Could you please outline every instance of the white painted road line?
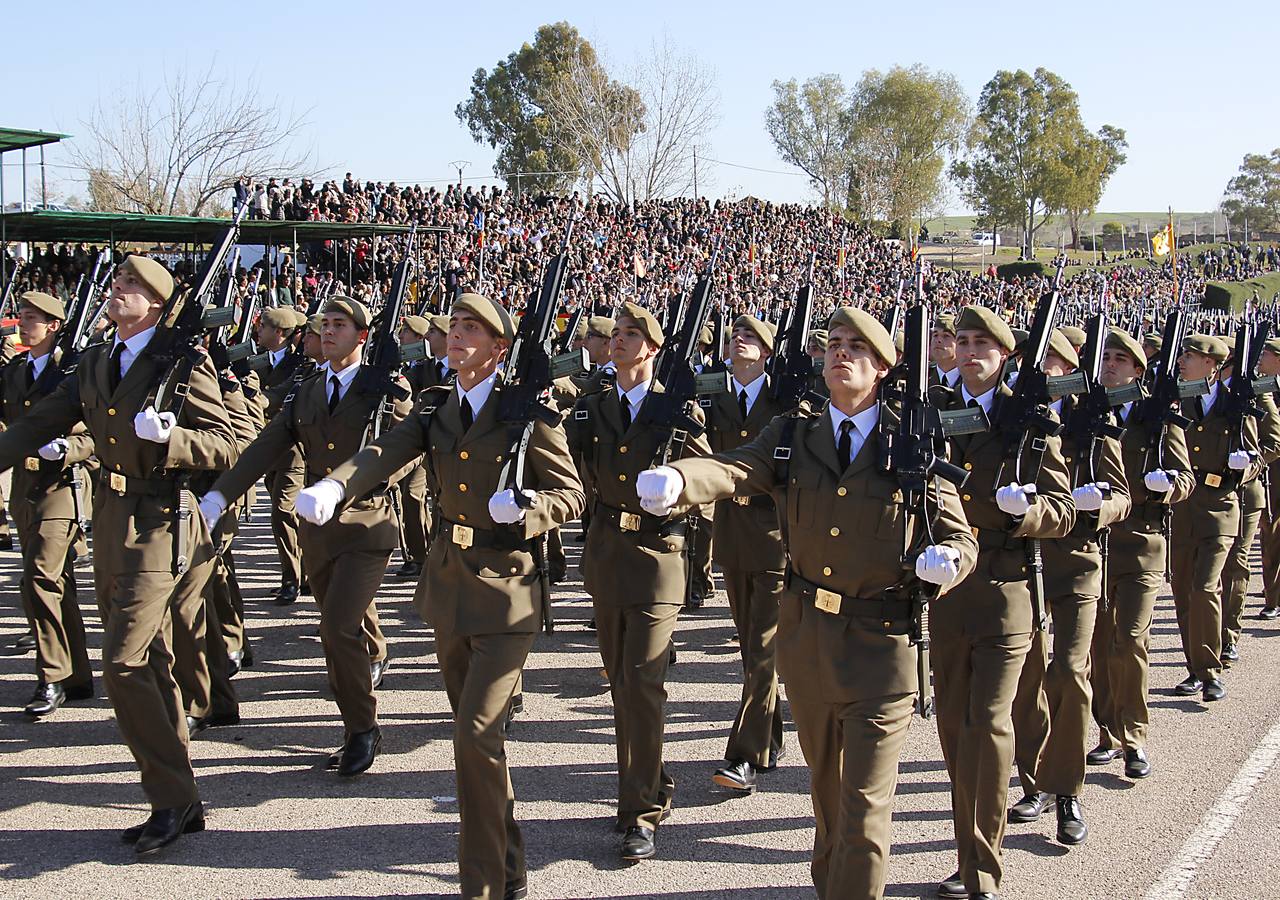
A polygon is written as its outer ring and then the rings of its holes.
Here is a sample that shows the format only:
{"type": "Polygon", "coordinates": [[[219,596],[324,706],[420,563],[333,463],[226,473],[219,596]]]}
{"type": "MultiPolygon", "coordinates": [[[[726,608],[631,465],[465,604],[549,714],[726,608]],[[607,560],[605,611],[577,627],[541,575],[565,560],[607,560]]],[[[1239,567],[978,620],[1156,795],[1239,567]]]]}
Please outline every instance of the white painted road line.
{"type": "Polygon", "coordinates": [[[1185,896],[1195,877],[1199,865],[1213,855],[1219,843],[1230,831],[1245,807],[1256,785],[1265,777],[1280,755],[1280,723],[1277,723],[1266,735],[1246,761],[1195,830],[1185,841],[1179,854],[1146,894],[1146,900],[1176,900],[1185,896]]]}

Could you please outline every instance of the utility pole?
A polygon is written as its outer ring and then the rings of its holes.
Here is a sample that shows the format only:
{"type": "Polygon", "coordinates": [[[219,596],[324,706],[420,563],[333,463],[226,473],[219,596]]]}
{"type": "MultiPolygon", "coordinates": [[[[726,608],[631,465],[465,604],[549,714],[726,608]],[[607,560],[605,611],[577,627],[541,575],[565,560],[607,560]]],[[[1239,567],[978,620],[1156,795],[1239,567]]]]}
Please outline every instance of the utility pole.
{"type": "Polygon", "coordinates": [[[458,186],[459,190],[462,190],[463,184],[463,170],[470,165],[469,161],[456,160],[448,164],[458,170],[458,186]]]}
{"type": "Polygon", "coordinates": [[[696,146],[694,144],[693,151],[693,192],[695,202],[698,198],[698,188],[697,165],[698,160],[696,146]]]}

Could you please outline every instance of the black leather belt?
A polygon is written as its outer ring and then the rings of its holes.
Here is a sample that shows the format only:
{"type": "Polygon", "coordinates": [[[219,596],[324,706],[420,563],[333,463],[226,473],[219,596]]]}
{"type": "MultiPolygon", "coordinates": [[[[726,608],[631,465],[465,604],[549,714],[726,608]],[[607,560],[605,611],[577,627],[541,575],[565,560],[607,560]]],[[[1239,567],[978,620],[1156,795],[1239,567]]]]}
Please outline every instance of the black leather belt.
{"type": "Polygon", "coordinates": [[[834,615],[847,616],[858,615],[882,620],[886,628],[892,628],[894,623],[909,623],[912,614],[910,602],[906,599],[887,595],[881,598],[863,598],[843,594],[823,588],[819,585],[806,579],[789,569],[785,577],[786,587],[821,611],[834,615]]]}
{"type": "Polygon", "coordinates": [[[646,513],[633,513],[611,507],[597,500],[594,509],[593,516],[599,518],[625,533],[656,535],[661,537],[686,535],[687,523],[683,518],[674,520],[656,518],[646,513]]]}

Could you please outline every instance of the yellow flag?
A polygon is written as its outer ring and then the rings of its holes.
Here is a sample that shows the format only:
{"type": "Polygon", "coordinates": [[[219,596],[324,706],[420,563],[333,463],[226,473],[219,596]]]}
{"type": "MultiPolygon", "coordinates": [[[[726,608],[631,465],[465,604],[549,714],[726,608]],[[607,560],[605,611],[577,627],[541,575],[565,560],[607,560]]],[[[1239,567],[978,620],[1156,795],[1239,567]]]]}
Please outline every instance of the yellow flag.
{"type": "Polygon", "coordinates": [[[1154,256],[1161,257],[1169,253],[1173,242],[1173,230],[1172,225],[1168,225],[1155,234],[1151,238],[1151,245],[1154,256]]]}

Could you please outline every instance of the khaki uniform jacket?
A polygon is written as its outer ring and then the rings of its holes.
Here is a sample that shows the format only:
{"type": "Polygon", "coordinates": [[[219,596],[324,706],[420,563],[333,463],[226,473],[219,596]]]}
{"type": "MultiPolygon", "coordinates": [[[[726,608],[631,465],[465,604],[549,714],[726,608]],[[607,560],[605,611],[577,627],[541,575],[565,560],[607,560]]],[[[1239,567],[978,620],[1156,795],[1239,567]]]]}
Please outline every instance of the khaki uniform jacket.
{"type": "MultiPolygon", "coordinates": [[[[981,553],[974,574],[952,590],[951,601],[936,604],[930,617],[934,632],[951,630],[976,637],[1030,633],[1034,629],[1025,538],[1061,538],[1072,531],[1076,517],[1068,472],[1062,455],[1060,438],[1049,437],[1036,483],[1038,499],[1024,516],[1016,520],[997,506],[995,498],[996,489],[1013,481],[1013,466],[1003,466],[1003,436],[995,431],[951,438],[951,461],[969,471],[969,479],[960,491],[967,522],[975,529],[981,553]]],[[[1012,392],[1003,382],[998,386],[989,418],[996,419],[1000,404],[1011,400],[1012,392]]],[[[946,408],[961,409],[965,406],[960,386],[939,396],[951,396],[946,408]]]]}
{"type": "MultiPolygon", "coordinates": [[[[1125,518],[1112,527],[1111,544],[1113,552],[1132,546],[1149,552],[1150,548],[1145,536],[1160,533],[1171,506],[1188,498],[1197,485],[1189,461],[1185,436],[1181,428],[1171,425],[1166,428],[1159,458],[1149,458],[1147,451],[1148,433],[1145,426],[1134,423],[1125,425],[1125,433],[1121,440],[1122,454],[1128,480],[1131,500],[1131,511],[1125,518]],[[1151,493],[1146,487],[1144,479],[1146,473],[1159,467],[1173,474],[1171,491],[1164,493],[1151,493]]],[[[1153,556],[1139,562],[1144,564],[1144,570],[1164,564],[1153,556]]]]}
{"type": "Polygon", "coordinates": [[[1251,470],[1251,477],[1242,484],[1240,492],[1243,512],[1257,512],[1263,510],[1267,504],[1265,471],[1280,455],[1280,412],[1277,408],[1273,397],[1268,394],[1258,398],[1264,415],[1256,421],[1259,441],[1257,449],[1262,465],[1255,472],[1251,470]]]}
{"type": "Polygon", "coordinates": [[[537,493],[521,524],[498,526],[488,514],[490,496],[507,486],[499,484],[499,475],[510,454],[513,435],[497,418],[502,387],[496,385],[468,431],[463,431],[457,390],[449,386],[432,389],[433,400],[444,391],[448,396],[433,413],[420,406],[401,423],[327,476],[343,485],[348,497],[361,496],[401,467],[416,462],[424,453],[430,488],[439,512],[440,537],[432,542],[416,600],[428,623],[455,636],[537,632],[544,598],[529,541],[581,515],[584,502],[582,488],[570,456],[564,430],[536,423],[526,454],[526,487],[537,493]],[[464,548],[455,537],[455,528],[470,529],[471,546],[464,548]]]}
{"type": "MultiPolygon", "coordinates": [[[[775,417],[753,442],[707,459],[687,459],[674,464],[686,481],[679,502],[684,505],[768,492],[784,519],[791,570],[805,580],[849,598],[878,601],[889,587],[914,581],[914,552],[908,569],[904,568],[904,547],[922,548],[927,539],[920,530],[909,534],[897,479],[879,469],[877,438],[869,436],[848,468],[838,464],[833,426],[825,405],[820,415],[797,419],[785,481],[780,480],[779,463],[773,458],[789,416],[775,417]]],[[[838,615],[821,611],[796,591],[789,577],[780,608],[777,639],[780,669],[792,701],[838,703],[914,693],[918,688],[914,651],[907,638],[908,618],[885,619],[875,603],[853,605],[846,599],[838,615]]],[[[930,490],[930,507],[936,511],[932,541],[957,550],[962,580],[974,569],[978,549],[955,490],[950,484],[937,479],[930,490]]],[[[891,411],[881,410],[881,427],[893,428],[896,418],[891,411]]],[[[948,593],[933,608],[954,605],[960,599],[948,593]]]]}
{"type": "MultiPolygon", "coordinates": [[[[583,461],[594,491],[596,505],[606,507],[605,516],[593,512],[583,555],[584,587],[596,603],[622,607],[650,606],[656,603],[684,603],[686,575],[683,553],[686,537],[675,534],[663,535],[656,530],[664,521],[642,512],[635,486],[637,475],[655,465],[665,439],[659,431],[639,423],[640,413],[625,432],[622,427],[622,410],[616,386],[582,397],[576,406],[570,423],[571,445],[583,461]],[[610,510],[641,516],[642,531],[626,533],[610,520],[610,510]]],[[[682,452],[684,457],[710,455],[706,434],[686,440],[682,452]]],[[[654,379],[649,391],[663,393],[663,386],[654,379]]],[[[694,406],[694,418],[703,421],[701,408],[694,406]]],[[[683,517],[672,514],[666,518],[672,522],[683,517]]]]}
{"type": "MultiPolygon", "coordinates": [[[[305,485],[310,485],[329,475],[339,464],[359,452],[367,425],[381,400],[379,393],[363,391],[359,371],[332,413],[328,410],[328,386],[319,372],[300,383],[292,399],[287,399],[259,436],[243,452],[234,467],[220,476],[211,489],[221,493],[229,506],[244,493],[292,446],[300,445],[306,470],[305,485]]],[[[394,549],[398,542],[398,531],[386,493],[387,484],[402,473],[388,473],[388,479],[353,498],[336,519],[322,527],[325,541],[335,552],[394,549]]],[[[409,414],[413,404],[406,398],[395,404],[394,417],[397,422],[409,414]]]]}
{"type": "MultiPolygon", "coordinates": [[[[67,454],[60,460],[49,462],[33,452],[14,468],[11,486],[11,503],[27,502],[32,504],[33,520],[71,520],[76,518],[76,509],[71,484],[74,465],[83,464],[85,469],[97,469],[97,461],[93,457],[94,443],[84,423],[77,423],[65,437],[68,444],[67,454]]],[[[62,353],[56,349],[40,376],[30,387],[25,383],[29,355],[25,352],[19,354],[0,371],[0,421],[8,423],[16,422],[54,389],[61,377],[57,367],[62,353]]],[[[91,499],[87,493],[82,493],[83,514],[89,517],[91,499]]]]}
{"type": "MultiPolygon", "coordinates": [[[[721,566],[747,572],[780,571],[785,567],[785,557],[776,506],[770,494],[763,493],[753,496],[741,496],[717,501],[715,505],[712,557],[721,566]]],[[[707,419],[709,444],[713,453],[720,454],[735,450],[753,441],[770,422],[785,411],[769,396],[770,382],[767,378],[744,422],[735,394],[729,391],[712,395],[703,408],[707,419]]]]}
{"type": "Polygon", "coordinates": [[[1185,431],[1191,466],[1197,484],[1189,500],[1187,512],[1191,535],[1196,538],[1235,534],[1239,526],[1240,496],[1238,485],[1247,484],[1261,473],[1263,465],[1261,458],[1239,474],[1228,467],[1228,455],[1237,447],[1260,448],[1257,419],[1245,417],[1242,434],[1236,437],[1234,425],[1225,414],[1225,388],[1219,383],[1217,396],[1207,415],[1201,413],[1201,398],[1186,398],[1181,401],[1181,413],[1192,421],[1185,431]]]}
{"type": "MultiPolygon", "coordinates": [[[[104,472],[94,499],[94,570],[107,574],[171,571],[174,565],[177,472],[226,469],[235,457],[235,439],[211,362],[205,357],[192,372],[189,393],[167,444],[140,439],[134,432],[134,416],[153,403],[155,388],[165,373],[153,353],[170,334],[158,329],[149,346],[134,361],[114,392],[108,393],[111,342],[94,345],[83,354],[74,373],[0,437],[0,471],[22,463],[24,458],[52,439],[68,433],[78,422],[85,422],[104,472]]],[[[188,497],[193,515],[189,518],[188,553],[192,568],[211,558],[212,550],[203,521],[188,497]]]]}

